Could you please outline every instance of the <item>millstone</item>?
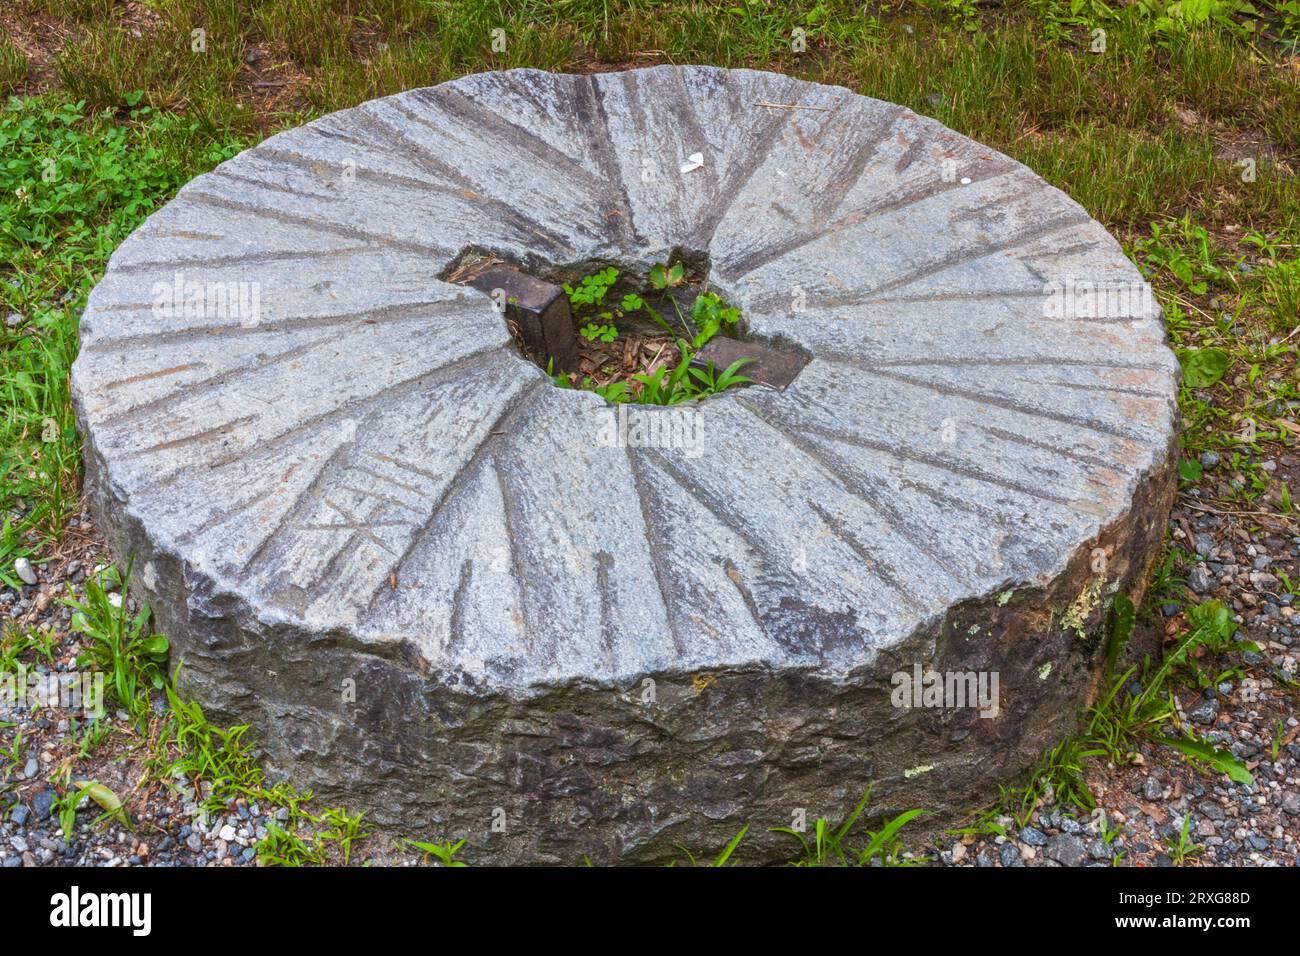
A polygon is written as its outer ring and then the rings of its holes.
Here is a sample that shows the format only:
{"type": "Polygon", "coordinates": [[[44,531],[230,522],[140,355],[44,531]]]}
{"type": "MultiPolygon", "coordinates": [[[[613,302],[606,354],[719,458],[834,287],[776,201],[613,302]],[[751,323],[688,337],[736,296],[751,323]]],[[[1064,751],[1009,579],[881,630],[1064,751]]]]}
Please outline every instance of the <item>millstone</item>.
{"type": "Polygon", "coordinates": [[[767,831],[800,813],[840,819],[873,784],[872,813],[924,806],[945,821],[1008,781],[1071,727],[1099,675],[1108,605],[1120,591],[1136,597],[1163,530],[1172,489],[1176,365],[1150,292],[1116,243],[1082,208],[1018,163],[899,106],[778,75],[697,67],[663,67],[587,77],[518,70],[483,74],[366,103],[272,137],[188,184],[118,249],[86,306],[73,382],[94,510],[183,662],[184,685],[220,719],[253,724],[271,768],[407,837],[469,840],[462,857],[503,862],[655,860],[718,848],[748,823],[743,860],[781,859],[791,849],[767,831]],[[643,271],[679,249],[708,256],[710,286],[743,312],[750,341],[803,357],[787,388],[739,387],[652,420],[643,406],[617,411],[592,392],[560,389],[520,354],[487,294],[437,278],[470,245],[542,276],[595,261],[643,271]],[[902,679],[928,673],[997,676],[997,712],[922,699],[902,679]]]}

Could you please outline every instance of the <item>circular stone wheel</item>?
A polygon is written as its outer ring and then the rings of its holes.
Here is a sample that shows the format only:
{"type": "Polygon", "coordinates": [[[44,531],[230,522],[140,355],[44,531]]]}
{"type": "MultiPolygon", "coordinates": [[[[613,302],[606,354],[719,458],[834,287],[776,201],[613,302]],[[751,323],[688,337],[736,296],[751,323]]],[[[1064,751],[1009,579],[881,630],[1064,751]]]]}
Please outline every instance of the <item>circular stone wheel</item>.
{"type": "Polygon", "coordinates": [[[1135,596],[1161,537],[1172,487],[1176,365],[1150,292],[1114,240],[1081,207],[1017,162],[896,105],[775,74],[699,67],[663,67],[582,77],[521,70],[479,75],[366,103],[272,137],[191,182],[117,249],[82,318],[73,385],[96,514],[171,638],[190,690],[222,718],[253,723],[271,766],[406,833],[466,837],[471,860],[665,859],[679,843],[702,853],[752,825],[739,857],[758,861],[790,851],[765,833],[800,807],[837,819],[874,783],[873,812],[914,805],[953,813],[1027,765],[1069,727],[1098,675],[1104,609],[1121,589],[1135,596]],[[708,253],[711,286],[743,312],[750,336],[811,358],[786,390],[749,386],[675,409],[676,437],[649,448],[604,440],[616,412],[594,393],[560,389],[518,352],[487,295],[436,278],[470,245],[526,265],[606,262],[641,271],[678,249],[708,253]],[[997,716],[966,707],[899,707],[896,676],[915,667],[1000,677],[997,716]],[[1088,307],[1087,283],[1120,296],[1088,307]]]}

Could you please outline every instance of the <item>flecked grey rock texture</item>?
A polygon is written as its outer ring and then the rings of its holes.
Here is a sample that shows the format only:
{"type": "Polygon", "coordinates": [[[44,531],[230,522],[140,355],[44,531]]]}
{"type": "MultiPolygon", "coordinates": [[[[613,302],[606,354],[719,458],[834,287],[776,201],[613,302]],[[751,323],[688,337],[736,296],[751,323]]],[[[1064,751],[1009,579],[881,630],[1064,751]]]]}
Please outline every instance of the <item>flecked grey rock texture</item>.
{"type": "Polygon", "coordinates": [[[1139,593],[1172,497],[1176,366],[1150,293],[1113,239],[1082,208],[1018,163],[901,107],[770,73],[661,67],[589,77],[519,70],[484,74],[367,103],[273,137],[188,184],[119,248],[87,304],[73,385],[94,508],[184,662],[187,685],[218,717],[254,725],[271,766],[394,831],[418,838],[467,838],[466,859],[503,862],[664,861],[682,845],[706,854],[750,824],[739,858],[760,862],[789,852],[766,828],[789,824],[797,810],[838,819],[874,783],[876,812],[924,806],[946,821],[1007,781],[1069,728],[1098,676],[1103,616],[1115,592],[1139,593]],[[812,359],[786,390],[736,389],[684,412],[676,444],[636,448],[601,440],[614,414],[594,393],[558,389],[517,353],[487,296],[436,277],[469,244],[538,267],[606,260],[644,269],[677,247],[709,253],[712,285],[744,312],[751,336],[801,350],[812,359]],[[919,663],[939,671],[998,671],[1001,712],[893,707],[891,675],[919,663]],[[1048,286],[1084,282],[1140,289],[1120,310],[1045,309],[1048,286]]]}

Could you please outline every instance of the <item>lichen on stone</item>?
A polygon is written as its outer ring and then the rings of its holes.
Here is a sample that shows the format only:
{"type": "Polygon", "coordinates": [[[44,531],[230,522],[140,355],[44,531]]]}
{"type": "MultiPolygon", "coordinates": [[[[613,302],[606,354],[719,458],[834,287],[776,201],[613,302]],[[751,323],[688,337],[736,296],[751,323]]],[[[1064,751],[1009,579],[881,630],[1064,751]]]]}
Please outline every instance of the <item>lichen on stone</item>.
{"type": "Polygon", "coordinates": [[[1092,579],[1082,590],[1067,610],[1061,621],[1062,627],[1075,630],[1081,638],[1086,636],[1085,625],[1088,617],[1097,607],[1106,578],[1099,576],[1092,579]]]}

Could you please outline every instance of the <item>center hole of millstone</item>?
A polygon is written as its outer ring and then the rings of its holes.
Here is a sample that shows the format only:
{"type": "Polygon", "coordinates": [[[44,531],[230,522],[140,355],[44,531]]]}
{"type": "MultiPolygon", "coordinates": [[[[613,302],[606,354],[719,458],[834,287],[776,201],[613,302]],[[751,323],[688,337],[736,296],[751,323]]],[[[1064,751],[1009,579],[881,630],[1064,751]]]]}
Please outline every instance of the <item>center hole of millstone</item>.
{"type": "Polygon", "coordinates": [[[468,247],[441,273],[442,280],[471,286],[490,296],[522,354],[547,372],[558,387],[590,390],[613,402],[666,405],[699,399],[751,384],[785,388],[808,360],[804,355],[751,340],[739,309],[708,285],[709,261],[707,254],[678,248],[648,268],[611,260],[594,260],[562,265],[532,264],[526,269],[481,248],[468,247]]]}

